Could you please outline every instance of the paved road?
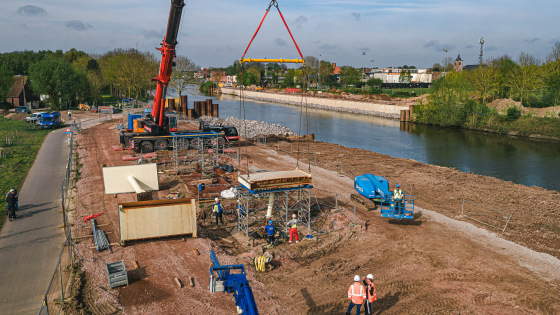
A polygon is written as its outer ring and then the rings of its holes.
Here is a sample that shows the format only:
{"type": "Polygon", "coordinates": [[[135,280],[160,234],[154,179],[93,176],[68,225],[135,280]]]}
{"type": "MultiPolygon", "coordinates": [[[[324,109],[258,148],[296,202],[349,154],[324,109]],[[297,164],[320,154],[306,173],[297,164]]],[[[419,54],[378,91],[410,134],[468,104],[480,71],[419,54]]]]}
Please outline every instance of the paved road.
{"type": "MultiPolygon", "coordinates": [[[[61,208],[61,200],[60,185],[64,177],[69,152],[67,138],[62,128],[47,136],[40,150],[37,158],[19,192],[20,199],[19,204],[18,219],[11,222],[7,221],[0,234],[0,314],[37,314],[41,303],[42,297],[48,286],[56,265],[61,247],[59,246],[64,240],[64,230],[57,228],[62,222],[62,214],[58,212],[61,208]]],[[[96,124],[97,120],[82,123],[83,129],[96,124]]]]}

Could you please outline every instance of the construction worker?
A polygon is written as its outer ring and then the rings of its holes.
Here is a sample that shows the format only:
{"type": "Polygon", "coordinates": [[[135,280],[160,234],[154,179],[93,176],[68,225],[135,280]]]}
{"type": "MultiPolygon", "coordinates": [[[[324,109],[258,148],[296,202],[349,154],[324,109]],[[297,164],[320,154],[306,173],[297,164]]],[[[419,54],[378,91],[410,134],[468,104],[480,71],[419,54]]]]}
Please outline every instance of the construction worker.
{"type": "Polygon", "coordinates": [[[404,194],[402,190],[401,191],[400,186],[401,185],[397,184],[393,196],[393,200],[395,203],[395,209],[397,214],[402,213],[404,213],[403,202],[404,198],[404,194]]]}
{"type": "Polygon", "coordinates": [[[355,274],[354,279],[354,283],[349,287],[348,292],[348,297],[351,301],[346,313],[349,315],[354,306],[356,306],[356,315],[360,315],[360,311],[363,301],[366,297],[366,292],[364,288],[360,282],[360,276],[355,274]]]}
{"type": "Polygon", "coordinates": [[[366,302],[365,307],[366,311],[366,315],[372,315],[372,302],[376,300],[376,295],[375,286],[373,282],[374,278],[372,274],[368,274],[366,278],[362,278],[363,282],[364,287],[365,285],[366,291],[366,302]]]}
{"type": "Polygon", "coordinates": [[[6,201],[8,205],[8,212],[9,220],[12,221],[12,219],[16,219],[16,217],[15,206],[18,198],[15,192],[15,189],[12,188],[8,194],[6,198],[6,201]]]}
{"type": "Polygon", "coordinates": [[[292,244],[292,239],[294,235],[295,237],[295,242],[297,243],[299,242],[298,237],[297,224],[298,222],[296,214],[293,214],[292,217],[293,219],[289,221],[287,225],[289,229],[289,235],[290,239],[289,240],[289,244],[292,244]]]}
{"type": "Polygon", "coordinates": [[[269,220],[268,222],[269,224],[265,226],[265,228],[267,232],[267,244],[271,244],[275,245],[275,237],[276,229],[274,225],[273,224],[273,220],[269,220]]]}
{"type": "Polygon", "coordinates": [[[213,213],[216,219],[216,225],[217,229],[219,227],[218,220],[219,219],[222,225],[224,225],[222,217],[223,211],[222,204],[221,206],[219,198],[215,198],[215,203],[213,206],[213,213]]]}
{"type": "Polygon", "coordinates": [[[71,114],[72,114],[70,110],[68,112],[68,117],[69,121],[71,118],[71,114]]]}

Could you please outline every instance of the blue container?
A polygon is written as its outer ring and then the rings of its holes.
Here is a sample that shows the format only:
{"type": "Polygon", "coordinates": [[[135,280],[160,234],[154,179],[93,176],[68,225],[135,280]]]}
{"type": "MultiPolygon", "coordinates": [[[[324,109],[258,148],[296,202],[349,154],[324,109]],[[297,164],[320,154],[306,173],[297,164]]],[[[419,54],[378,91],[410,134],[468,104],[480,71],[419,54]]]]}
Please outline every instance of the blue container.
{"type": "Polygon", "coordinates": [[[137,119],[141,119],[142,117],[142,115],[140,114],[129,114],[128,117],[128,129],[133,129],[133,121],[137,119]]]}

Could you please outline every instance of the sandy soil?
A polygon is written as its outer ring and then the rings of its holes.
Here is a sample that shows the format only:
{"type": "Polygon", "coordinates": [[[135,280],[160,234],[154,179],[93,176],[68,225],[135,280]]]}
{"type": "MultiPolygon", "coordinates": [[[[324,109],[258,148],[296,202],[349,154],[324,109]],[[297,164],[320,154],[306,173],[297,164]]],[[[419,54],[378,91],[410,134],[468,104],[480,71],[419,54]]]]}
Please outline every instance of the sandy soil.
{"type": "Polygon", "coordinates": [[[488,103],[488,106],[496,109],[501,114],[505,115],[508,108],[514,106],[516,106],[520,108],[523,114],[531,113],[535,116],[543,117],[546,116],[558,117],[558,113],[560,113],[560,106],[541,108],[530,108],[522,106],[521,107],[521,103],[512,99],[498,99],[488,103]]]}
{"type": "MultiPolygon", "coordinates": [[[[412,188],[422,215],[416,221],[403,224],[381,218],[378,212],[358,208],[358,226],[291,246],[281,245],[272,250],[275,269],[267,273],[255,273],[253,268],[247,265],[248,275],[261,314],[342,314],[347,306],[346,292],[354,274],[374,274],[379,299],[374,306],[377,314],[560,314],[560,265],[558,260],[550,255],[538,253],[523,246],[556,256],[560,255],[558,237],[558,192],[518,185],[488,177],[462,173],[456,170],[427,165],[410,160],[398,159],[363,150],[351,149],[333,144],[310,142],[310,151],[318,152],[318,166],[311,168],[315,187],[339,193],[348,200],[353,190],[352,179],[338,174],[341,163],[358,166],[358,173],[368,172],[388,177],[412,188]],[[462,197],[510,212],[513,216],[503,236],[460,216],[462,197]]],[[[133,244],[123,248],[115,246],[112,254],[91,249],[92,239],[82,239],[77,246],[84,257],[83,265],[88,281],[97,288],[92,294],[98,304],[111,301],[127,314],[232,314],[234,310],[233,296],[229,294],[210,294],[207,287],[210,249],[215,249],[222,264],[243,263],[245,255],[254,256],[256,251],[234,241],[235,248],[218,242],[219,237],[234,240],[229,233],[232,223],[225,228],[214,229],[201,208],[199,216],[199,238],[167,239],[133,244]],[[129,271],[130,285],[114,290],[101,289],[108,287],[103,262],[113,262],[123,259],[129,271]],[[185,286],[179,290],[173,283],[174,276],[181,279],[185,286]],[[188,286],[188,277],[195,278],[195,287],[188,286]],[[133,261],[137,261],[140,269],[133,268],[133,261]],[[200,256],[192,252],[197,247],[200,256]]],[[[118,142],[113,122],[88,129],[78,136],[82,178],[78,184],[78,203],[74,232],[79,237],[92,232],[79,222],[86,215],[105,212],[97,221],[108,232],[110,242],[118,242],[117,203],[134,201],[132,195],[104,196],[101,165],[126,165],[134,162],[123,162],[121,156],[130,153],[111,151],[110,146],[118,142]]],[[[295,169],[297,153],[290,157],[269,147],[249,146],[249,162],[252,166],[269,170],[295,169]]],[[[179,189],[180,182],[170,178],[159,196],[179,189]]],[[[225,219],[233,221],[236,216],[228,215],[225,219]]],[[[300,168],[308,170],[307,166],[300,162],[300,168]]]]}

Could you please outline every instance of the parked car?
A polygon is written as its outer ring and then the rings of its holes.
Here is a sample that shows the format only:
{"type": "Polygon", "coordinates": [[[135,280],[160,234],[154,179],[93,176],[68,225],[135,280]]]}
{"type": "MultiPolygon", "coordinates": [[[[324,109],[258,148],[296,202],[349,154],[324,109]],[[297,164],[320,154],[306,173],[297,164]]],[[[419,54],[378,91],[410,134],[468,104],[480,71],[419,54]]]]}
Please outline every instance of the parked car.
{"type": "Polygon", "coordinates": [[[15,108],[15,112],[18,113],[22,113],[31,114],[31,110],[25,106],[19,106],[15,108]]]}
{"type": "Polygon", "coordinates": [[[42,113],[34,113],[29,116],[25,118],[25,121],[29,123],[38,123],[40,121],[42,113]]]}

